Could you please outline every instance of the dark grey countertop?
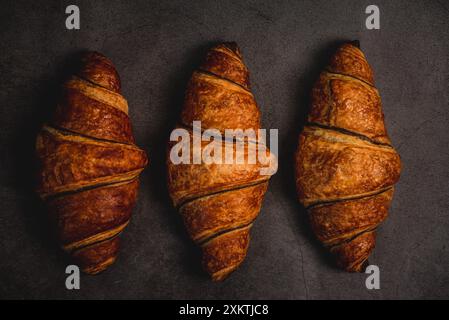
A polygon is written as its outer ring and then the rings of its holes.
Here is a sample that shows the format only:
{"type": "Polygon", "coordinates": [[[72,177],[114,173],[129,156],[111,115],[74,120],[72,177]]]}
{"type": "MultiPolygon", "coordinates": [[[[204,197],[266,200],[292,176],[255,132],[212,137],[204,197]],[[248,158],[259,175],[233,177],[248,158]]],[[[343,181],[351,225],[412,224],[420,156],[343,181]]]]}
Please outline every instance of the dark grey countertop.
{"type": "Polygon", "coordinates": [[[1,130],[0,298],[159,298],[312,299],[449,298],[449,23],[449,4],[442,1],[375,1],[381,11],[381,30],[365,30],[365,9],[372,1],[74,1],[81,9],[81,30],[71,31],[65,29],[65,8],[71,1],[2,1],[0,13],[0,72],[3,78],[0,84],[1,130]],[[112,59],[121,75],[124,96],[128,99],[136,140],[149,154],[150,164],[142,176],[139,200],[129,226],[122,236],[122,249],[116,264],[99,276],[81,276],[81,290],[65,289],[65,269],[67,262],[51,240],[45,214],[31,187],[33,176],[31,162],[36,132],[54,108],[60,80],[76,54],[86,49],[98,50],[112,59]],[[201,270],[198,250],[188,238],[179,215],[171,206],[165,182],[165,143],[178,116],[186,83],[192,71],[210,44],[225,40],[238,42],[251,73],[252,89],[261,108],[264,128],[279,128],[280,169],[271,181],[261,213],[252,231],[252,239],[248,255],[242,266],[223,283],[211,283],[201,270]],[[367,290],[365,284],[366,274],[348,274],[336,269],[314,237],[295,195],[292,159],[313,82],[337,43],[358,38],[374,70],[376,83],[382,97],[388,131],[402,158],[403,168],[388,219],[379,229],[376,249],[369,262],[380,266],[381,290],[367,290]]]}

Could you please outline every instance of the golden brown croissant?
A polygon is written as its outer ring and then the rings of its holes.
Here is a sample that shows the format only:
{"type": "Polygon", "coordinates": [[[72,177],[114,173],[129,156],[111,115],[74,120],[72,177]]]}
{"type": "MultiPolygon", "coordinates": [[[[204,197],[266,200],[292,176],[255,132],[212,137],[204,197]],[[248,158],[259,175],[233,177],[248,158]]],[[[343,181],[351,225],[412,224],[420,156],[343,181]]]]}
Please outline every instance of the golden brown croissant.
{"type": "Polygon", "coordinates": [[[338,266],[348,271],[361,271],[375,245],[376,228],[387,217],[387,213],[393,194],[393,186],[398,181],[400,173],[400,158],[392,146],[385,128],[380,96],[374,85],[373,73],[364,55],[355,43],[346,43],[337,50],[326,70],[322,72],[312,91],[311,109],[308,118],[308,122],[300,135],[298,148],[296,154],[296,183],[299,200],[307,208],[313,230],[317,237],[336,257],[338,266]]]}
{"type": "Polygon", "coordinates": [[[94,274],[102,271],[114,262],[118,253],[119,234],[127,226],[137,195],[139,174],[147,164],[146,153],[135,145],[131,129],[127,102],[120,93],[120,79],[111,61],[99,53],[91,52],[83,56],[81,69],[64,84],[63,93],[52,121],[43,127],[37,138],[36,148],[39,165],[37,191],[48,207],[50,218],[54,223],[60,243],[63,249],[69,253],[84,272],[94,274]]]}
{"type": "MultiPolygon", "coordinates": [[[[271,173],[267,175],[261,174],[262,163],[250,164],[248,160],[243,164],[234,163],[226,164],[175,164],[167,157],[169,191],[174,204],[180,211],[189,234],[194,241],[201,246],[203,253],[203,266],[215,281],[223,280],[242,263],[246,255],[249,243],[249,232],[261,208],[263,197],[266,191],[271,173]]],[[[250,90],[248,72],[236,43],[224,43],[211,48],[199,69],[193,73],[188,85],[179,127],[187,128],[192,139],[193,121],[201,121],[202,130],[216,129],[223,134],[226,129],[252,129],[256,131],[260,128],[260,113],[253,95],[250,90]]],[[[230,146],[235,158],[242,154],[246,159],[255,151],[248,146],[253,142],[248,139],[244,142],[244,150],[237,148],[235,141],[213,140],[210,144],[218,144],[223,151],[230,146]]],[[[268,166],[273,166],[274,156],[267,150],[265,155],[268,160],[268,166]]],[[[171,142],[169,148],[173,147],[174,142],[171,142]]],[[[203,147],[209,144],[203,141],[203,147]]]]}

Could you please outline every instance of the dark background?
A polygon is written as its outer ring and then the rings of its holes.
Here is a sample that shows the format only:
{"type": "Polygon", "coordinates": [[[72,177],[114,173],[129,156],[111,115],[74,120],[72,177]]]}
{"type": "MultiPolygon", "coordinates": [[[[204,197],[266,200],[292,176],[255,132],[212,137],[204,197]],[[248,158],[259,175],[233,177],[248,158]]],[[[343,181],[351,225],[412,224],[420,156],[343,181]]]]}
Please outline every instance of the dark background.
{"type": "Polygon", "coordinates": [[[381,30],[365,30],[365,9],[372,1],[36,1],[3,1],[0,10],[0,105],[1,109],[0,264],[0,298],[70,298],[268,299],[344,299],[449,298],[449,124],[449,69],[449,5],[442,1],[377,1],[381,14],[381,30]],[[211,283],[201,269],[199,251],[188,238],[179,215],[171,206],[165,183],[165,143],[179,113],[186,82],[208,46],[217,42],[233,40],[239,44],[251,73],[252,89],[261,108],[264,128],[279,128],[280,169],[271,181],[261,213],[252,231],[252,239],[248,255],[242,266],[223,283],[211,283]],[[87,49],[100,51],[112,59],[121,75],[124,96],[128,99],[134,131],[138,144],[149,153],[150,164],[141,177],[140,196],[130,224],[122,236],[122,249],[116,264],[99,276],[81,276],[81,290],[68,291],[65,287],[65,269],[67,262],[52,240],[42,206],[32,190],[34,142],[38,129],[54,108],[59,86],[79,54],[87,49]],[[341,41],[358,39],[375,73],[376,84],[382,95],[387,127],[392,140],[402,158],[403,170],[390,211],[390,218],[380,227],[376,249],[369,260],[381,269],[381,290],[367,290],[365,285],[366,274],[350,274],[337,270],[310,231],[305,214],[295,199],[292,157],[307,108],[310,89],[329,56],[341,41]],[[77,3],[81,12],[81,30],[65,30],[65,7],[77,3]]]}

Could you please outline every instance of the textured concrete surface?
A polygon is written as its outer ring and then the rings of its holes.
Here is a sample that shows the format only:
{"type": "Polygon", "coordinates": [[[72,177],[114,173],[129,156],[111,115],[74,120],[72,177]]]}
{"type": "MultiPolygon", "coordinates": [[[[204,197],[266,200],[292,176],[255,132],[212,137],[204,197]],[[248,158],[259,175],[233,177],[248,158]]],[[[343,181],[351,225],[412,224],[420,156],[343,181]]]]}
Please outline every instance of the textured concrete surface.
{"type": "Polygon", "coordinates": [[[0,235],[0,298],[207,298],[340,299],[449,298],[449,93],[449,5],[442,1],[374,1],[381,9],[381,30],[365,30],[365,7],[373,1],[77,1],[3,1],[0,12],[0,73],[1,138],[0,235]],[[222,40],[236,40],[240,46],[251,73],[253,91],[262,110],[264,128],[278,128],[280,140],[280,170],[271,182],[261,214],[253,229],[251,246],[245,263],[224,283],[211,283],[201,270],[198,251],[188,238],[179,216],[170,204],[165,183],[164,150],[170,130],[177,119],[187,79],[209,45],[222,40]],[[132,221],[122,237],[122,250],[117,263],[102,275],[81,277],[81,291],[67,291],[64,286],[66,261],[51,239],[44,211],[32,190],[32,160],[36,131],[54,108],[59,85],[77,54],[87,49],[97,50],[112,58],[121,76],[124,94],[128,100],[137,142],[149,153],[151,163],[143,175],[139,198],[132,221]],[[307,107],[310,88],[337,43],[358,38],[375,72],[376,82],[382,96],[388,131],[402,158],[403,169],[388,219],[379,230],[377,247],[369,261],[381,269],[381,289],[370,291],[365,288],[365,274],[348,274],[337,270],[313,236],[295,196],[293,177],[292,156],[307,107]],[[65,7],[73,2],[81,9],[81,31],[65,30],[65,7]]]}

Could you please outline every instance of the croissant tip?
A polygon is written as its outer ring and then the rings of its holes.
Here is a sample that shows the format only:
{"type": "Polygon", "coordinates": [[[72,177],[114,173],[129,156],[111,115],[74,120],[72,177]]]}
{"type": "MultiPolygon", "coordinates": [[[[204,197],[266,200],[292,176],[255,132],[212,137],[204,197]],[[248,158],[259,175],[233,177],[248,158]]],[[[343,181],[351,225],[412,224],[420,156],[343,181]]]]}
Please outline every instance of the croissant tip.
{"type": "Polygon", "coordinates": [[[346,267],[345,266],[345,270],[348,272],[357,273],[365,273],[366,269],[370,264],[369,260],[367,259],[358,264],[346,267]]]}
{"type": "Polygon", "coordinates": [[[222,282],[228,278],[232,273],[235,269],[236,270],[240,263],[237,265],[223,269],[213,273],[210,273],[210,277],[213,282],[222,282]]]}
{"type": "Polygon", "coordinates": [[[80,63],[76,75],[77,75],[94,83],[117,93],[121,93],[121,87],[120,78],[114,65],[112,61],[107,57],[101,53],[94,51],[85,51],[81,56],[80,63]]]}
{"type": "Polygon", "coordinates": [[[352,44],[351,45],[356,47],[360,49],[360,41],[358,40],[353,40],[348,42],[350,43],[348,44],[352,44]]]}
{"type": "Polygon", "coordinates": [[[238,46],[236,42],[234,41],[226,41],[222,43],[222,45],[226,46],[231,49],[233,49],[233,50],[237,48],[238,50],[238,46]]]}
{"type": "Polygon", "coordinates": [[[88,266],[83,267],[82,270],[85,274],[92,275],[97,275],[103,272],[107,269],[113,264],[114,264],[116,260],[116,256],[115,256],[107,259],[107,260],[100,263],[94,265],[88,266]]]}
{"type": "Polygon", "coordinates": [[[361,264],[360,271],[362,273],[364,273],[366,269],[370,264],[369,260],[367,259],[361,264]]]}
{"type": "Polygon", "coordinates": [[[238,45],[235,41],[232,41],[228,42],[224,42],[221,44],[230,50],[238,56],[241,57],[241,54],[240,49],[238,45]]]}
{"type": "Polygon", "coordinates": [[[222,282],[227,278],[229,274],[223,275],[218,275],[212,274],[214,275],[210,275],[210,278],[212,282],[218,283],[222,282]]]}
{"type": "Polygon", "coordinates": [[[82,56],[82,59],[93,58],[99,58],[107,60],[109,60],[105,55],[97,51],[89,50],[87,51],[85,51],[82,56]]]}
{"type": "Polygon", "coordinates": [[[84,67],[87,63],[95,61],[97,63],[102,62],[100,63],[108,65],[111,67],[115,69],[115,67],[111,60],[108,57],[101,53],[97,51],[85,51],[81,58],[82,66],[80,67],[84,67]]]}

